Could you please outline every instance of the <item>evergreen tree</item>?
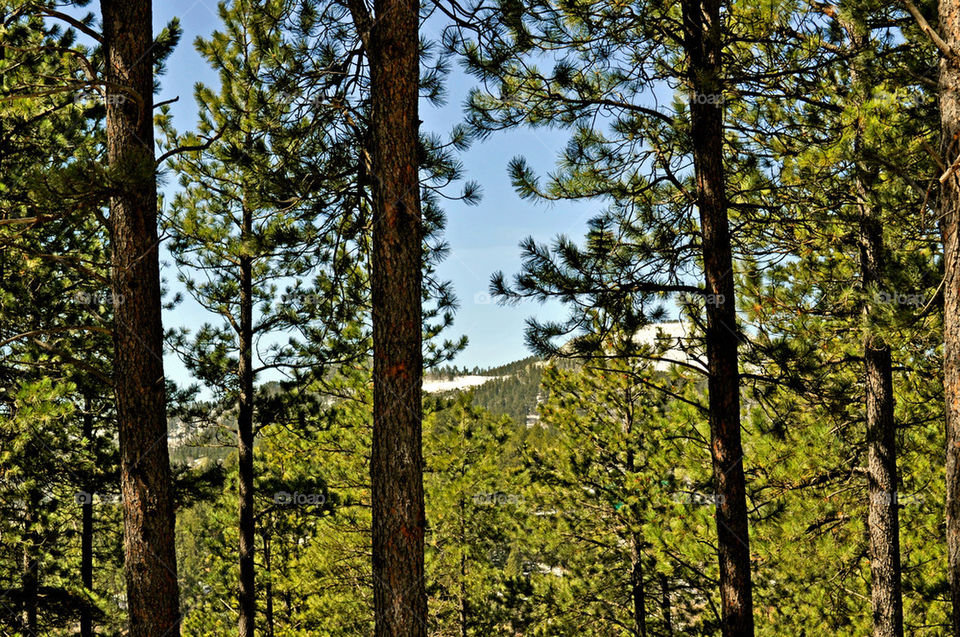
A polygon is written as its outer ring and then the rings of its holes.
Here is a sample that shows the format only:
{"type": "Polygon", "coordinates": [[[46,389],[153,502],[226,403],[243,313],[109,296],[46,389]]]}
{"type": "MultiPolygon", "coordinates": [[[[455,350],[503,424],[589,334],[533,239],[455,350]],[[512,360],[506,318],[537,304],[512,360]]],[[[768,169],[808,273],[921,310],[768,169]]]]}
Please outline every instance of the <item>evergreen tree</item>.
{"type": "Polygon", "coordinates": [[[946,0],[938,2],[938,31],[931,31],[940,51],[938,88],[941,130],[939,149],[939,161],[942,172],[940,179],[940,215],[943,246],[944,274],[944,388],[946,439],[946,529],[948,564],[952,602],[952,635],[960,635],[960,405],[960,302],[960,196],[960,177],[956,169],[957,141],[960,137],[960,104],[957,91],[960,84],[960,8],[946,0]]]}
{"type": "Polygon", "coordinates": [[[0,100],[0,129],[5,131],[0,162],[12,187],[0,189],[0,324],[4,456],[5,543],[18,574],[5,571],[4,622],[28,633],[64,634],[78,619],[81,635],[92,634],[94,622],[115,626],[112,582],[119,548],[116,515],[107,507],[96,506],[116,492],[115,417],[108,370],[112,348],[110,337],[114,300],[109,290],[107,235],[100,221],[101,193],[88,182],[103,141],[96,131],[104,112],[102,101],[84,95],[87,65],[97,64],[97,55],[76,44],[74,30],[65,31],[15,7],[9,14],[3,8],[3,49],[0,60],[4,96],[0,100]]]}
{"type": "Polygon", "coordinates": [[[419,51],[419,2],[407,0],[375,0],[372,14],[362,0],[349,3],[370,67],[370,171],[373,181],[371,267],[371,308],[373,335],[373,434],[371,456],[375,636],[427,635],[427,603],[424,579],[424,518],[421,385],[423,369],[422,340],[422,228],[418,151],[419,51]]]}
{"type": "MultiPolygon", "coordinates": [[[[364,246],[340,151],[328,128],[335,113],[319,109],[307,118],[291,113],[290,97],[270,80],[291,63],[297,43],[285,43],[282,16],[288,2],[236,2],[219,6],[224,30],[197,42],[197,50],[219,72],[221,83],[219,94],[200,84],[195,91],[200,108],[200,132],[185,137],[181,147],[202,149],[182,153],[171,163],[184,189],[174,199],[167,225],[173,238],[171,248],[189,295],[223,321],[221,325],[204,325],[191,340],[184,329],[173,342],[191,371],[235,411],[239,490],[239,635],[253,636],[256,624],[254,467],[255,413],[257,406],[256,377],[273,369],[300,375],[312,365],[342,364],[365,356],[367,335],[361,323],[365,297],[364,246]],[[287,344],[277,341],[283,334],[291,339],[287,344]]],[[[166,119],[170,148],[180,142],[166,119]]]]}
{"type": "Polygon", "coordinates": [[[525,620],[530,609],[512,607],[514,582],[519,576],[518,547],[522,542],[521,522],[525,505],[520,489],[517,427],[503,416],[496,416],[474,405],[472,395],[462,394],[448,403],[440,401],[430,406],[425,424],[427,530],[427,589],[430,601],[431,634],[459,636],[524,632],[530,627],[525,620]]]}

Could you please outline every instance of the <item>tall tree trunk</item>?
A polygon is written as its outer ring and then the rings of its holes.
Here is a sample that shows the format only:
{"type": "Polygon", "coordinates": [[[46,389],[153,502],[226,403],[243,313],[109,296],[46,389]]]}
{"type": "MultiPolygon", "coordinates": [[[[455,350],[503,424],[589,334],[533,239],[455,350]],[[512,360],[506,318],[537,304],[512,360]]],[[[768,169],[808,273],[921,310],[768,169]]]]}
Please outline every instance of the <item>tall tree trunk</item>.
{"type": "MultiPolygon", "coordinates": [[[[872,299],[863,308],[863,345],[864,357],[866,434],[868,449],[868,518],[871,564],[871,593],[874,637],[903,637],[903,617],[897,489],[897,458],[891,352],[889,345],[871,332],[870,321],[872,299]]],[[[870,191],[871,172],[858,161],[856,183],[859,210],[860,258],[862,285],[868,295],[876,295],[884,291],[885,286],[882,227],[870,191]]],[[[860,158],[862,131],[858,129],[854,153],[860,158]]],[[[859,72],[852,72],[853,82],[859,82],[859,72]]],[[[854,40],[856,48],[866,43],[854,40]]]]}
{"type": "MultiPolygon", "coordinates": [[[[462,637],[467,637],[468,632],[467,627],[468,619],[467,596],[467,564],[465,547],[467,546],[466,529],[466,508],[465,499],[461,496],[459,503],[460,525],[460,545],[461,549],[460,560],[459,599],[460,633],[462,637]]],[[[461,469],[461,478],[463,478],[465,471],[461,469]]]]}
{"type": "Polygon", "coordinates": [[[634,533],[632,539],[631,593],[635,626],[634,631],[638,637],[646,637],[647,633],[646,621],[644,577],[642,558],[642,541],[639,534],[634,533]]]}
{"type": "Polygon", "coordinates": [[[682,8],[691,95],[691,132],[697,188],[697,204],[700,214],[705,281],[706,343],[708,366],[709,415],[713,471],[717,497],[716,518],[722,611],[722,632],[725,637],[744,637],[754,635],[748,526],[740,426],[739,374],[737,349],[739,336],[735,313],[733,268],[723,162],[722,85],[721,59],[722,47],[722,28],[720,18],[720,0],[683,0],[682,8]]]}
{"type": "Polygon", "coordinates": [[[661,574],[660,579],[662,598],[661,606],[664,625],[664,634],[668,637],[672,637],[673,633],[672,620],[672,613],[670,597],[670,591],[669,580],[665,574],[661,574]]]}
{"type": "MultiPolygon", "coordinates": [[[[642,558],[643,539],[640,533],[634,531],[631,535],[631,569],[630,584],[634,623],[634,633],[640,637],[646,637],[647,632],[646,623],[644,578],[642,558]]],[[[626,475],[633,475],[636,471],[636,457],[633,439],[635,423],[634,396],[629,385],[625,388],[623,429],[624,437],[627,442],[625,471],[626,475]]],[[[638,525],[643,521],[637,520],[638,525]]]]}
{"type": "MultiPolygon", "coordinates": [[[[903,618],[897,488],[897,458],[891,352],[889,345],[872,333],[871,321],[877,296],[885,291],[883,230],[872,191],[875,180],[875,171],[863,161],[864,128],[862,120],[857,127],[854,141],[855,169],[855,188],[858,206],[860,263],[862,287],[869,297],[863,308],[863,334],[866,435],[868,450],[868,519],[871,567],[871,594],[874,637],[903,637],[903,618]]],[[[862,101],[869,87],[863,55],[870,43],[868,32],[864,25],[846,21],[842,25],[848,34],[854,59],[851,65],[850,77],[853,96],[862,101]]]]}
{"type": "Polygon", "coordinates": [[[368,14],[362,1],[353,0],[350,4],[357,27],[363,36],[370,66],[372,171],[374,192],[371,288],[373,332],[373,435],[371,461],[373,529],[373,575],[376,637],[417,637],[426,636],[427,604],[424,579],[424,539],[425,521],[422,476],[423,462],[421,443],[422,411],[422,324],[421,290],[422,236],[417,155],[419,62],[418,53],[419,3],[415,0],[375,0],[375,17],[368,14]]]}
{"type": "MultiPolygon", "coordinates": [[[[80,568],[81,584],[88,594],[93,590],[93,554],[92,550],[93,530],[93,519],[92,496],[94,489],[88,485],[84,485],[84,490],[90,497],[83,498],[82,507],[81,534],[81,563],[80,568]]],[[[88,397],[85,402],[82,420],[82,438],[88,446],[92,445],[93,437],[93,416],[91,402],[88,397]]],[[[81,637],[93,637],[93,624],[90,604],[85,600],[80,610],[80,631],[81,637]]]]}
{"type": "Polygon", "coordinates": [[[168,453],[157,225],[157,202],[153,129],[152,9],[150,0],[100,0],[106,65],[106,101],[107,151],[114,193],[111,197],[112,282],[115,301],[115,389],[118,413],[124,522],[125,569],[131,637],[177,637],[180,623],[171,476],[168,453]]]}
{"type": "Polygon", "coordinates": [[[267,629],[267,637],[274,637],[273,585],[272,577],[271,548],[269,534],[265,532],[262,534],[263,544],[263,555],[265,574],[265,621],[267,629]]]}
{"type": "MultiPolygon", "coordinates": [[[[253,328],[252,259],[244,255],[240,259],[240,303],[238,376],[240,384],[237,426],[238,440],[239,520],[239,637],[254,637],[256,606],[255,575],[254,464],[254,424],[253,420],[254,378],[252,351],[253,328]]],[[[248,238],[252,231],[252,213],[245,201],[243,207],[243,236],[248,238]]]]}
{"type": "MultiPolygon", "coordinates": [[[[960,235],[960,174],[955,173],[942,185],[940,195],[940,216],[944,261],[944,382],[946,449],[946,529],[948,556],[948,575],[951,587],[952,613],[952,635],[960,637],[960,235]]],[[[942,55],[940,62],[939,101],[941,124],[940,156],[946,166],[950,166],[960,157],[960,61],[942,55]]],[[[960,51],[960,5],[954,0],[939,0],[939,34],[953,51],[960,51]]]]}
{"type": "Polygon", "coordinates": [[[38,637],[37,626],[38,599],[39,587],[39,568],[37,553],[41,542],[37,526],[38,522],[38,512],[40,504],[40,493],[38,487],[31,487],[27,499],[24,520],[24,536],[22,544],[21,569],[22,625],[26,636],[31,637],[38,637]]]}
{"type": "MultiPolygon", "coordinates": [[[[283,555],[282,564],[282,575],[283,581],[290,581],[289,576],[289,567],[291,562],[290,547],[289,543],[281,539],[282,555],[283,555]]],[[[288,585],[283,592],[285,612],[285,619],[288,626],[293,625],[292,606],[292,600],[291,589],[288,585]]]]}
{"type": "Polygon", "coordinates": [[[892,375],[890,347],[881,340],[868,334],[864,338],[864,350],[866,385],[866,409],[868,456],[869,526],[871,565],[871,593],[874,629],[873,637],[903,637],[903,619],[898,512],[896,455],[896,429],[893,416],[892,375]]]}

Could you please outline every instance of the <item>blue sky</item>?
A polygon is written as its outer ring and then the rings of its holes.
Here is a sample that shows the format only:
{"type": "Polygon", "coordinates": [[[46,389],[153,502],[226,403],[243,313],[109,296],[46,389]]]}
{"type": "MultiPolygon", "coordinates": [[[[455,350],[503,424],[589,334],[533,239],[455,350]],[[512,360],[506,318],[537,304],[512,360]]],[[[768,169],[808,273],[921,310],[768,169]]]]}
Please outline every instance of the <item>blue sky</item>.
{"type": "MultiPolygon", "coordinates": [[[[528,355],[523,343],[524,319],[529,316],[557,316],[564,310],[556,305],[543,307],[530,303],[508,308],[489,302],[486,294],[491,274],[498,269],[513,275],[520,265],[518,242],[528,234],[545,242],[560,234],[582,236],[586,221],[601,203],[559,203],[548,206],[521,200],[512,189],[507,172],[508,161],[521,154],[539,171],[549,170],[567,138],[565,131],[519,129],[497,134],[475,145],[462,155],[467,178],[481,183],[483,196],[479,206],[467,206],[455,201],[447,204],[448,223],[447,236],[452,254],[440,267],[442,278],[452,280],[461,303],[451,335],[467,334],[471,343],[453,363],[462,366],[494,366],[528,355]]],[[[192,88],[199,81],[216,88],[219,84],[217,77],[196,52],[192,43],[198,35],[207,36],[220,25],[215,0],[165,0],[154,3],[154,30],[158,30],[173,17],[179,17],[185,34],[180,45],[170,58],[158,101],[179,96],[179,101],[171,106],[178,131],[192,130],[197,117],[192,88]]],[[[422,105],[423,130],[445,133],[462,118],[462,104],[474,80],[456,67],[448,83],[448,104],[439,108],[422,105]]],[[[213,318],[187,301],[165,317],[165,326],[197,326],[213,318]]],[[[187,380],[182,365],[172,355],[167,358],[168,375],[179,381],[187,380]]],[[[177,289],[175,272],[169,267],[163,273],[173,289],[177,289]]],[[[176,182],[168,176],[167,184],[176,182]]]]}

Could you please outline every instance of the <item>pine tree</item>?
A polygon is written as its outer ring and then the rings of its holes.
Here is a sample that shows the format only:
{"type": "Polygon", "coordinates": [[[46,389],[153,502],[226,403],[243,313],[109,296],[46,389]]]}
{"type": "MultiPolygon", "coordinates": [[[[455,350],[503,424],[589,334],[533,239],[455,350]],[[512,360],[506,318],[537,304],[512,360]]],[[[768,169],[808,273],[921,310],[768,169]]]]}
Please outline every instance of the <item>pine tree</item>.
{"type": "Polygon", "coordinates": [[[419,3],[406,0],[375,0],[372,14],[362,0],[350,2],[351,12],[370,64],[370,173],[374,180],[371,259],[371,308],[373,331],[374,424],[371,457],[373,524],[373,581],[377,636],[427,635],[427,604],[424,577],[424,519],[421,390],[423,367],[422,338],[422,234],[419,165],[417,154],[420,61],[419,56],[419,3]]]}
{"type": "Polygon", "coordinates": [[[513,160],[510,171],[522,197],[550,199],[605,198],[615,213],[594,220],[588,241],[596,246],[582,252],[564,238],[557,241],[555,253],[526,241],[524,268],[513,291],[497,275],[491,290],[505,299],[558,297],[569,301],[575,314],[566,325],[532,325],[530,343],[555,352],[549,340],[591,324],[591,306],[612,316],[605,328],[631,331],[663,315],[646,303],[673,293],[693,293],[702,299],[716,489],[724,498],[716,513],[725,635],[753,635],[749,542],[743,456],[740,438],[738,343],[741,337],[735,314],[733,255],[728,217],[729,196],[724,164],[734,152],[726,141],[723,121],[726,95],[737,91],[737,81],[753,58],[741,54],[730,70],[721,66],[722,53],[740,37],[721,23],[721,2],[682,3],[680,15],[651,2],[627,13],[601,3],[558,5],[546,2],[527,7],[505,4],[500,15],[484,25],[476,41],[450,42],[462,51],[472,72],[493,85],[489,91],[473,93],[470,104],[472,124],[483,133],[514,125],[564,125],[574,131],[549,184],[543,187],[521,159],[513,160]],[[642,93],[655,90],[659,82],[682,84],[689,92],[687,105],[675,99],[673,111],[648,107],[642,93]],[[688,268],[702,269],[703,286],[691,285],[688,268]],[[596,116],[611,119],[604,133],[591,126],[596,116]],[[537,65],[541,55],[554,64],[552,71],[542,71],[537,65]],[[692,218],[693,206],[699,211],[699,222],[692,218]],[[692,180],[684,174],[692,167],[692,180]]]}
{"type": "Polygon", "coordinates": [[[337,113],[317,108],[310,117],[298,117],[291,107],[291,97],[273,79],[294,59],[296,43],[287,44],[281,16],[288,2],[237,2],[220,7],[224,30],[197,42],[197,49],[219,73],[222,82],[218,95],[201,84],[196,92],[200,109],[200,131],[180,141],[166,120],[170,148],[202,148],[179,154],[171,164],[184,190],[173,199],[168,227],[173,237],[171,248],[189,295],[222,320],[222,325],[204,325],[191,341],[185,329],[174,342],[190,370],[235,410],[239,490],[239,635],[253,636],[256,622],[254,442],[256,436],[257,376],[275,369],[299,375],[311,368],[321,378],[325,367],[365,357],[367,336],[362,324],[365,296],[364,241],[353,203],[336,138],[328,132],[337,113]],[[283,334],[292,338],[287,345],[275,341],[283,334]],[[278,286],[286,286],[278,300],[278,286]]]}
{"type": "Polygon", "coordinates": [[[958,98],[960,83],[960,7],[947,0],[938,2],[938,29],[941,53],[939,68],[939,101],[941,132],[939,156],[943,172],[940,178],[940,215],[943,246],[944,274],[944,388],[946,439],[946,531],[948,560],[952,605],[952,635],[960,635],[960,397],[960,295],[960,180],[956,170],[957,142],[960,137],[960,102],[958,98]]]}
{"type": "Polygon", "coordinates": [[[20,536],[21,595],[12,595],[13,586],[3,585],[11,599],[19,600],[20,608],[3,607],[10,622],[32,632],[61,630],[79,619],[81,634],[91,635],[95,621],[107,624],[104,598],[96,593],[112,576],[109,568],[94,569],[95,552],[107,562],[119,546],[108,525],[117,521],[108,507],[94,510],[94,498],[108,497],[116,491],[115,416],[108,369],[112,350],[110,335],[114,302],[109,290],[107,236],[98,216],[102,193],[88,182],[103,141],[98,129],[104,112],[100,100],[80,98],[86,75],[81,59],[98,57],[75,43],[76,32],[43,22],[40,17],[15,10],[3,22],[5,48],[0,58],[4,94],[0,103],[0,129],[5,130],[2,164],[9,188],[0,189],[0,282],[0,347],[4,352],[2,370],[4,417],[4,502],[8,505],[5,535],[11,550],[20,536]],[[17,532],[21,519],[29,520],[29,527],[17,532]]]}
{"type": "Polygon", "coordinates": [[[110,199],[113,298],[120,299],[114,314],[114,381],[118,415],[125,536],[124,545],[130,632],[133,637],[177,637],[180,623],[174,530],[174,510],[166,424],[166,389],[163,370],[163,332],[161,312],[156,176],[153,125],[154,62],[151,1],[101,0],[105,68],[106,132],[110,182],[114,192],[110,199]]]}
{"type": "Polygon", "coordinates": [[[517,545],[521,542],[525,503],[519,488],[521,469],[516,447],[521,430],[504,416],[496,416],[476,406],[470,393],[430,404],[424,427],[426,464],[425,487],[428,519],[426,567],[432,634],[444,635],[501,634],[526,630],[526,608],[511,606],[504,592],[510,590],[516,567],[517,545]]]}
{"type": "MultiPolygon", "coordinates": [[[[826,377],[849,375],[841,366],[863,363],[861,382],[840,388],[837,407],[854,393],[865,407],[848,415],[856,421],[865,420],[865,439],[855,438],[854,453],[866,452],[866,502],[870,518],[871,587],[875,635],[902,635],[901,568],[898,515],[897,428],[894,393],[901,392],[893,369],[922,373],[911,360],[913,350],[924,342],[906,343],[899,332],[924,316],[910,314],[923,304],[899,302],[930,297],[921,291],[931,283],[929,226],[906,222],[927,205],[922,182],[928,159],[921,147],[930,130],[930,103],[921,79],[929,70],[916,35],[905,29],[905,42],[890,38],[888,10],[868,5],[827,12],[825,24],[813,21],[793,40],[798,54],[811,56],[832,73],[798,77],[777,94],[754,102],[756,116],[769,133],[755,150],[757,157],[774,157],[779,166],[767,195],[782,203],[777,225],[762,229],[757,254],[793,254],[796,261],[788,267],[758,259],[747,279],[756,282],[783,268],[793,271],[789,278],[776,275],[777,285],[760,292],[752,282],[746,284],[750,322],[759,328],[752,354],[763,352],[779,362],[770,369],[769,383],[787,377],[799,400],[832,401],[837,387],[803,397],[809,386],[829,387],[826,377]],[[766,319],[781,312],[770,305],[780,303],[779,289],[802,282],[814,290],[815,305],[797,295],[798,304],[786,312],[817,319],[801,321],[802,327],[784,339],[781,323],[766,319]],[[860,334],[860,346],[844,345],[846,360],[808,351],[805,343],[822,329],[835,330],[836,338],[846,341],[848,331],[860,334]],[[820,367],[804,361],[821,358],[820,367]],[[803,130],[803,142],[794,139],[803,130]]],[[[825,468],[823,476],[847,482],[848,474],[825,468]]],[[[848,407],[833,412],[847,418],[848,407]]],[[[912,326],[913,332],[926,331],[926,326],[912,326]]],[[[764,388],[755,394],[763,401],[764,388]]],[[[760,362],[751,354],[749,363],[760,362]]]]}

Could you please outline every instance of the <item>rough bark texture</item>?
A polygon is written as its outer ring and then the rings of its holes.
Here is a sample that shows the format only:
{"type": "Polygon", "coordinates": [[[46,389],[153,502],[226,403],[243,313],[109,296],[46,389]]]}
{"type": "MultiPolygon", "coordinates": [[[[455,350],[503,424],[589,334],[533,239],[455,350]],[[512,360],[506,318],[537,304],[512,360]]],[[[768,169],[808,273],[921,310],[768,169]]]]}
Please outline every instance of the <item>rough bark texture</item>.
{"type": "Polygon", "coordinates": [[[864,351],[867,395],[866,400],[869,496],[869,526],[871,563],[871,591],[874,637],[903,637],[903,618],[897,494],[896,433],[893,412],[891,356],[889,346],[868,336],[864,339],[864,351]]]}
{"type": "MultiPolygon", "coordinates": [[[[897,490],[897,456],[891,354],[890,346],[869,331],[869,307],[864,307],[865,330],[863,340],[864,353],[866,434],[868,449],[868,517],[871,569],[871,593],[874,637],[903,637],[903,616],[897,490]]],[[[866,291],[878,294],[884,287],[882,228],[878,219],[876,207],[871,203],[869,189],[870,173],[862,166],[858,166],[857,187],[860,206],[860,259],[862,284],[866,291]]]]}
{"type": "Polygon", "coordinates": [[[736,324],[732,262],[723,161],[723,152],[720,0],[683,0],[682,8],[691,95],[691,129],[705,276],[706,340],[708,367],[709,416],[714,480],[717,498],[716,515],[722,611],[722,632],[725,637],[741,637],[754,635],[748,527],[740,424],[739,370],[737,349],[739,336],[736,324]]]}
{"type": "MultiPolygon", "coordinates": [[[[957,240],[960,227],[960,175],[955,172],[941,187],[940,200],[940,214],[944,261],[944,381],[946,448],[946,529],[948,556],[948,575],[951,587],[952,611],[952,635],[960,637],[960,245],[957,240]]],[[[960,153],[960,62],[942,56],[940,62],[939,101],[941,120],[940,156],[946,166],[952,165],[960,153]]],[[[960,5],[954,0],[939,0],[939,34],[954,51],[960,50],[960,5]]]]}
{"type": "MultiPolygon", "coordinates": [[[[254,637],[256,608],[255,573],[254,463],[254,424],[253,420],[254,380],[252,353],[253,325],[252,258],[243,255],[240,259],[240,304],[238,373],[240,384],[237,425],[238,443],[239,540],[239,637],[254,637]]],[[[243,234],[248,237],[252,232],[252,214],[245,203],[243,213],[243,234]]]]}
{"type": "Polygon", "coordinates": [[[424,579],[424,537],[425,521],[422,476],[423,464],[421,441],[422,413],[421,390],[422,379],[421,284],[422,241],[417,154],[419,65],[418,54],[419,3],[414,0],[377,0],[368,40],[372,106],[371,132],[374,185],[374,210],[371,284],[374,356],[373,435],[371,463],[373,531],[373,569],[375,633],[378,637],[417,637],[426,635],[427,606],[424,579]]]}
{"type": "Polygon", "coordinates": [[[179,608],[171,482],[167,439],[157,224],[157,203],[152,113],[153,91],[151,2],[147,0],[101,0],[107,83],[106,95],[107,148],[115,192],[110,201],[112,244],[112,277],[115,306],[115,388],[118,413],[124,524],[125,569],[130,637],[174,637],[179,634],[179,608]]]}

